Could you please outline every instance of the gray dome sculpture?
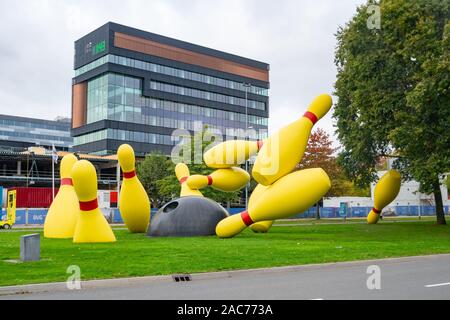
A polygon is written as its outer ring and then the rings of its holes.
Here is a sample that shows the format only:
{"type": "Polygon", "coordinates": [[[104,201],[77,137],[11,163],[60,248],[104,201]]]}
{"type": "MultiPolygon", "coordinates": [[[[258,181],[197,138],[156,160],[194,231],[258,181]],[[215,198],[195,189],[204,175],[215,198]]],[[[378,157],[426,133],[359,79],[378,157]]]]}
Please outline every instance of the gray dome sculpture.
{"type": "Polygon", "coordinates": [[[227,217],[228,213],[220,204],[208,198],[197,196],[187,196],[172,200],[162,207],[151,221],[150,226],[147,231],[147,236],[198,236],[215,235],[215,229],[218,222],[227,217]]]}

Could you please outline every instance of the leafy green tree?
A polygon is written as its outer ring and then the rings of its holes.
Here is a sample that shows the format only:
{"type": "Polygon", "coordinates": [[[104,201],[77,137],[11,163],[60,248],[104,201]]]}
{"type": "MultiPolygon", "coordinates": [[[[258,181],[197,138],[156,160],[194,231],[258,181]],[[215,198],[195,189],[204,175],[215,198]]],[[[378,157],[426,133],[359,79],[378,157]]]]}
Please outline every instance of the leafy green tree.
{"type": "Polygon", "coordinates": [[[338,137],[344,148],[340,155],[339,160],[349,176],[363,186],[375,180],[376,166],[381,156],[395,157],[394,166],[401,171],[404,179],[414,179],[420,182],[420,191],[434,194],[438,224],[445,224],[442,197],[439,186],[439,181],[443,174],[450,171],[450,12],[450,0],[385,0],[383,1],[371,1],[359,7],[354,17],[343,27],[338,30],[337,35],[338,44],[335,55],[335,61],[338,70],[335,93],[338,98],[334,111],[334,116],[337,121],[337,129],[338,137]],[[368,20],[373,12],[368,11],[368,5],[379,5],[381,10],[381,29],[368,29],[368,20]]]}
{"type": "MultiPolygon", "coordinates": [[[[202,132],[197,132],[195,136],[191,139],[190,135],[184,142],[190,144],[190,148],[188,148],[190,154],[189,158],[191,163],[187,164],[189,168],[191,175],[195,174],[206,175],[210,174],[215,170],[206,166],[202,160],[202,155],[210,143],[209,139],[203,139],[208,129],[206,126],[202,132]],[[194,146],[195,141],[201,141],[201,155],[195,155],[194,152],[197,151],[194,146]],[[194,161],[197,157],[200,161],[194,161]],[[196,162],[202,162],[200,163],[194,163],[196,162]]],[[[181,189],[181,187],[175,175],[175,165],[172,160],[168,160],[165,166],[167,173],[165,177],[156,182],[158,186],[161,195],[167,198],[174,198],[178,197],[181,189]]],[[[234,192],[224,192],[216,190],[210,187],[205,188],[200,190],[204,196],[212,199],[220,203],[227,203],[239,201],[242,191],[241,190],[234,192]]]]}
{"type": "Polygon", "coordinates": [[[333,177],[332,182],[332,188],[326,196],[336,196],[334,197],[343,196],[367,197],[370,197],[370,186],[365,187],[361,187],[357,185],[347,177],[344,171],[339,165],[339,172],[337,176],[333,177]]]}
{"type": "Polygon", "coordinates": [[[140,180],[148,194],[151,202],[151,205],[156,208],[160,207],[165,200],[166,200],[164,196],[160,191],[157,182],[162,179],[169,175],[167,168],[168,162],[168,157],[164,155],[157,153],[153,153],[151,154],[147,154],[144,160],[138,163],[137,168],[137,173],[140,180]]]}

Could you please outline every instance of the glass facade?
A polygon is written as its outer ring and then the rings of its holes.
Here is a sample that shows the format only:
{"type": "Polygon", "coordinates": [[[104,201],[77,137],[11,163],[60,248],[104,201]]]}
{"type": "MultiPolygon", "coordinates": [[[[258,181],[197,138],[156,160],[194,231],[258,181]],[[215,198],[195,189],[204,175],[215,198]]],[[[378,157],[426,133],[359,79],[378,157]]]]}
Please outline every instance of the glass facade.
{"type": "Polygon", "coordinates": [[[236,97],[220,94],[207,91],[199,90],[181,86],[169,84],[161,82],[154,81],[150,81],[150,85],[151,89],[166,92],[189,96],[191,97],[214,101],[219,102],[245,107],[247,102],[247,107],[252,109],[265,110],[265,103],[263,102],[248,99],[247,101],[244,99],[236,97]]]}
{"type": "Polygon", "coordinates": [[[50,121],[0,115],[0,145],[2,139],[9,142],[13,141],[20,142],[25,144],[50,147],[53,143],[57,147],[63,149],[68,149],[72,147],[73,139],[70,135],[70,122],[64,122],[50,121]]]}
{"type": "MultiPolygon", "coordinates": [[[[75,76],[79,76],[104,64],[109,63],[117,64],[139,69],[186,79],[232,89],[239,90],[245,92],[247,88],[242,84],[243,83],[225,79],[202,74],[189,71],[143,61],[125,57],[109,54],[108,54],[80,68],[75,70],[75,76]]],[[[268,89],[266,88],[256,86],[247,87],[248,92],[258,95],[268,96],[268,89]]]]}
{"type": "Polygon", "coordinates": [[[269,100],[268,95],[269,64],[176,40],[112,23],[107,24],[77,40],[75,44],[75,76],[73,80],[72,105],[73,125],[71,132],[74,138],[74,151],[101,155],[115,153],[121,143],[131,143],[137,155],[142,156],[154,150],[169,155],[177,143],[176,136],[182,132],[193,135],[207,126],[215,137],[225,139],[263,139],[267,137],[269,100]],[[106,40],[103,52],[96,52],[93,56],[90,47],[106,40]]]}
{"type": "Polygon", "coordinates": [[[131,131],[115,129],[105,129],[91,133],[77,137],[76,136],[74,140],[75,144],[84,144],[94,142],[100,140],[106,139],[121,140],[138,142],[154,144],[169,145],[175,145],[178,140],[174,139],[169,135],[165,135],[150,133],[131,131]]]}
{"type": "MultiPolygon", "coordinates": [[[[112,73],[108,73],[88,82],[87,113],[87,124],[105,119],[149,125],[175,129],[181,129],[194,130],[194,122],[199,121],[223,132],[230,131],[230,129],[245,129],[246,114],[221,110],[199,106],[152,98],[142,96],[142,92],[140,88],[142,84],[140,79],[112,73]]],[[[267,118],[249,115],[248,123],[256,129],[265,129],[267,125],[267,118]]]]}

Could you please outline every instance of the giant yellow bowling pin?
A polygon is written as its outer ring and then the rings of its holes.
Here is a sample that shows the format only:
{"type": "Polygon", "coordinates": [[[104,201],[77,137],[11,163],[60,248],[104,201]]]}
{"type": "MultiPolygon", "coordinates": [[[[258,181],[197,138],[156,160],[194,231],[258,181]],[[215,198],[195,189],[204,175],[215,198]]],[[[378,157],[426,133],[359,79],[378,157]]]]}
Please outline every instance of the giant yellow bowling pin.
{"type": "Polygon", "coordinates": [[[117,151],[118,160],[123,172],[123,180],[120,191],[119,202],[119,211],[124,222],[129,231],[133,233],[141,233],[146,232],[150,221],[150,203],[149,198],[144,188],[136,175],[135,166],[135,157],[133,148],[127,144],[122,144],[117,151]]]}
{"type": "Polygon", "coordinates": [[[274,222],[274,220],[267,220],[263,221],[257,222],[250,226],[251,230],[255,232],[256,233],[267,233],[272,226],[274,222]]]}
{"type": "MultiPolygon", "coordinates": [[[[264,233],[268,232],[274,221],[272,220],[266,220],[264,221],[257,222],[249,226],[251,230],[257,233],[264,233]]],[[[260,184],[258,184],[253,191],[249,199],[248,204],[248,208],[251,208],[257,201],[263,193],[268,187],[260,184]]]]}
{"type": "Polygon", "coordinates": [[[374,190],[374,206],[372,210],[368,213],[367,220],[368,224],[375,224],[378,222],[382,209],[391,203],[397,196],[399,192],[401,184],[401,176],[399,172],[395,170],[389,170],[383,175],[377,183],[374,190]]]}
{"type": "Polygon", "coordinates": [[[187,185],[192,189],[201,189],[205,187],[210,186],[215,189],[221,191],[227,192],[231,192],[239,190],[244,187],[248,183],[250,179],[250,175],[244,170],[238,167],[230,167],[232,168],[218,169],[214,171],[214,172],[207,176],[203,175],[194,175],[190,176],[187,180],[187,185]]]}
{"type": "Polygon", "coordinates": [[[303,156],[313,125],[329,111],[332,105],[331,95],[323,94],[316,97],[308,108],[307,112],[299,119],[287,126],[282,128],[277,132],[264,141],[264,144],[258,154],[252,170],[252,176],[257,182],[263,185],[269,185],[292,171],[301,160],[303,156]]]}
{"type": "Polygon", "coordinates": [[[75,191],[79,200],[80,215],[77,222],[73,238],[74,243],[114,242],[116,239],[110,226],[98,207],[97,192],[97,176],[95,168],[88,160],[80,160],[75,163],[72,169],[71,174],[75,191]]]}
{"type": "Polygon", "coordinates": [[[80,214],[78,199],[73,186],[71,175],[72,166],[79,160],[72,154],[67,154],[62,158],[60,165],[60,176],[61,180],[59,192],[58,193],[52,202],[47,214],[44,225],[44,237],[49,238],[72,238],[75,230],[76,224],[80,214]]]}
{"type": "Polygon", "coordinates": [[[216,227],[216,234],[222,238],[231,237],[239,233],[247,227],[256,222],[284,218],[303,212],[321,199],[327,193],[331,186],[330,179],[324,170],[320,168],[312,168],[293,172],[281,178],[271,185],[262,193],[256,203],[246,211],[239,214],[235,214],[220,221],[216,227]]]}
{"type": "Polygon", "coordinates": [[[258,152],[263,145],[262,141],[229,140],[228,140],[220,143],[216,145],[204,153],[203,158],[205,163],[208,167],[217,169],[224,168],[228,168],[232,167],[237,166],[243,163],[258,152]]]}
{"type": "Polygon", "coordinates": [[[200,191],[195,189],[191,189],[187,184],[187,180],[190,176],[190,172],[188,166],[183,163],[179,163],[175,166],[175,170],[176,176],[181,186],[180,197],[191,196],[199,196],[203,197],[203,195],[200,191]]]}

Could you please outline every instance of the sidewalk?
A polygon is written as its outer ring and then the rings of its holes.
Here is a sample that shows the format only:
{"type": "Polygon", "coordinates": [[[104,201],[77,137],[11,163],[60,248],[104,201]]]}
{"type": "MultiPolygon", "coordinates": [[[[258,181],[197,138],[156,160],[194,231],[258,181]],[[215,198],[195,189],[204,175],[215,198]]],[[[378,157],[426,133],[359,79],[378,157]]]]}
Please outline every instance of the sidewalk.
{"type": "MultiPolygon", "coordinates": [[[[195,273],[189,274],[191,281],[225,279],[228,284],[232,278],[242,277],[247,279],[259,275],[267,275],[271,276],[291,274],[296,272],[309,273],[316,271],[320,273],[326,272],[326,270],[340,270],[344,268],[364,267],[368,264],[379,264],[400,265],[403,263],[412,263],[420,261],[426,261],[433,262],[437,259],[446,259],[450,258],[450,254],[435,254],[433,255],[424,255],[404,257],[396,257],[380,259],[359,260],[342,262],[334,262],[319,264],[313,264],[295,265],[266,268],[245,269],[211,272],[195,273]]],[[[143,287],[160,283],[170,283],[174,282],[173,275],[159,275],[157,276],[147,276],[91,280],[81,281],[81,289],[84,291],[88,289],[104,289],[117,290],[118,288],[143,287]]],[[[0,287],[0,297],[5,296],[29,294],[80,291],[67,288],[67,282],[52,282],[50,283],[44,283],[23,285],[7,286],[0,287]]],[[[364,276],[367,273],[363,272],[364,276]]],[[[437,265],[443,265],[438,263],[437,265]]]]}

